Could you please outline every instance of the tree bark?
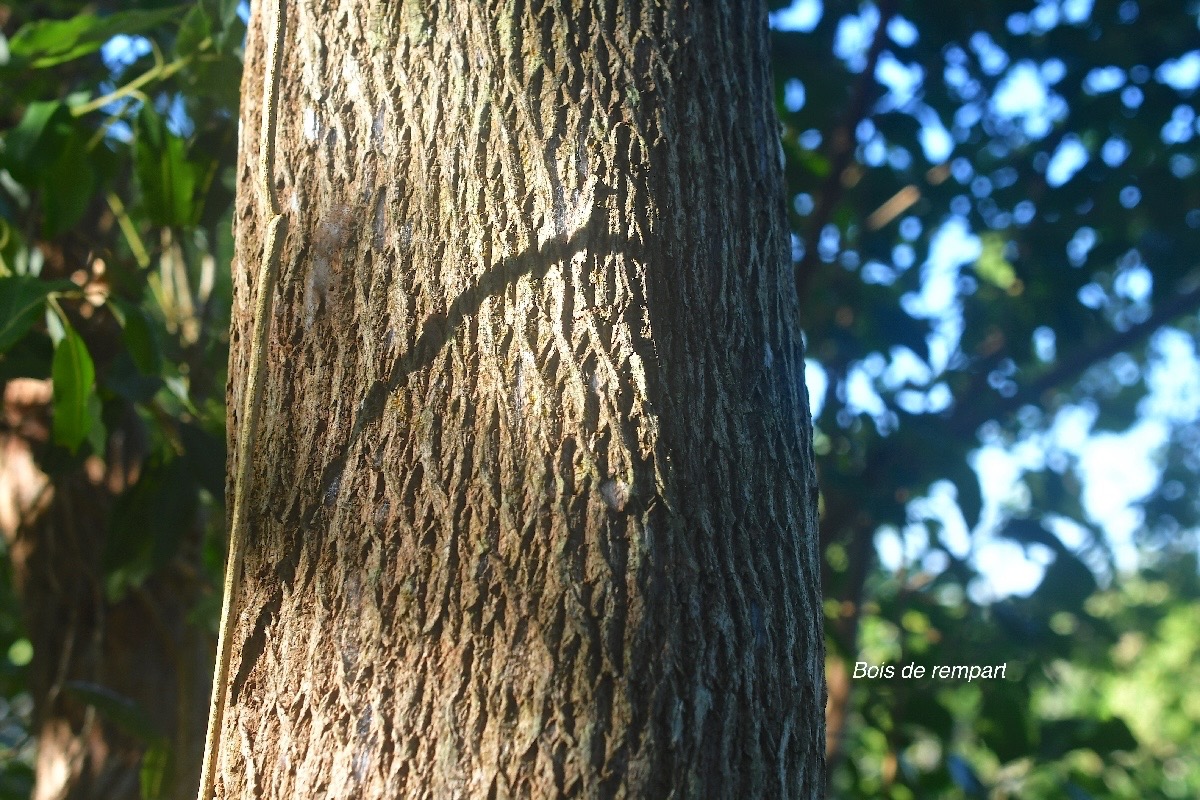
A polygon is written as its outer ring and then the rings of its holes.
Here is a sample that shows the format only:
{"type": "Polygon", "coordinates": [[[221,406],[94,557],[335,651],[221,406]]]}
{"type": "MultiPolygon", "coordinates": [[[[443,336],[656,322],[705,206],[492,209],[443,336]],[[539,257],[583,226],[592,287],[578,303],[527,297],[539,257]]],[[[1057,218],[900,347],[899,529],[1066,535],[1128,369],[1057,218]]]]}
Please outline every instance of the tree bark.
{"type": "MultiPolygon", "coordinates": [[[[823,653],[813,462],[764,5],[729,0],[559,3],[440,0],[426,3],[286,4],[275,176],[289,231],[284,247],[250,499],[252,520],[222,743],[219,797],[819,797],[823,792],[823,653]]],[[[258,185],[258,131],[265,53],[261,13],[249,33],[240,150],[235,313],[229,409],[241,409],[255,275],[268,213],[258,185]]]]}

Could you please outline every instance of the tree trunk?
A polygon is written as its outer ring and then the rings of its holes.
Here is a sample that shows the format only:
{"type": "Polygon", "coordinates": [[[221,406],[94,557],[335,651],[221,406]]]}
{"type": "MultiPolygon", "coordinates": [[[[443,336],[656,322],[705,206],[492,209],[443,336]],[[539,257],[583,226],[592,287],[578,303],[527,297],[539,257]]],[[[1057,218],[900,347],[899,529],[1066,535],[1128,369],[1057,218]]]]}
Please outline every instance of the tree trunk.
{"type": "MultiPolygon", "coordinates": [[[[433,0],[423,3],[286,3],[275,178],[289,226],[269,347],[264,410],[249,495],[252,519],[220,757],[219,796],[275,798],[630,797],[819,797],[823,791],[823,650],[811,441],[763,4],[728,0],[560,3],[433,0]]],[[[256,174],[264,60],[262,14],[256,14],[249,37],[243,97],[230,409],[239,409],[249,346],[250,308],[268,214],[256,174]]]]}

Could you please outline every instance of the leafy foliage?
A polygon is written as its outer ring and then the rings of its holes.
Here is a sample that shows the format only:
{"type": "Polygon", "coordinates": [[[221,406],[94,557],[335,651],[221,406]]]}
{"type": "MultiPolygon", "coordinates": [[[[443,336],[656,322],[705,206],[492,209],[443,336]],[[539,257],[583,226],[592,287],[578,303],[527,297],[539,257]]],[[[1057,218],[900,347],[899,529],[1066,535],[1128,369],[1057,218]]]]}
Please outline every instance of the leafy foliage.
{"type": "MultiPolygon", "coordinates": [[[[49,379],[53,386],[50,437],[32,443],[41,468],[54,476],[77,472],[90,460],[135,459],[130,478],[111,503],[99,571],[113,600],[136,587],[174,558],[187,531],[202,524],[216,543],[224,488],[224,378],[230,293],[229,258],[237,94],[244,24],[235,1],[168,3],[151,0],[122,4],[61,1],[0,9],[0,260],[0,383],[22,378],[49,379]]],[[[31,787],[28,705],[22,675],[29,661],[29,641],[22,638],[10,594],[5,594],[0,619],[0,645],[10,653],[0,666],[3,694],[23,715],[0,714],[0,797],[28,796],[31,787]]],[[[166,796],[173,768],[173,740],[147,726],[145,710],[104,686],[76,682],[69,695],[145,747],[140,776],[142,797],[166,796]]],[[[207,548],[214,574],[219,574],[219,547],[207,548]]]]}
{"type": "Polygon", "coordinates": [[[94,394],[95,367],[83,340],[70,325],[64,325],[55,349],[51,372],[54,389],[54,441],[75,452],[86,438],[92,427],[92,420],[89,407],[94,394]]]}
{"type": "MultiPolygon", "coordinates": [[[[800,1],[790,12],[806,29],[773,31],[779,102],[798,234],[797,271],[812,369],[824,386],[815,417],[832,671],[858,660],[949,664],[1008,663],[1008,680],[968,684],[857,681],[850,686],[844,746],[833,750],[836,797],[1004,796],[1087,797],[1193,796],[1198,771],[1182,756],[1170,786],[1134,706],[1116,707],[1093,694],[1066,708],[1053,702],[1067,673],[1096,683],[1123,670],[1113,659],[1121,638],[1138,629],[1119,609],[1131,600],[1121,587],[1145,580],[1124,575],[1079,476],[1091,470],[1080,446],[1064,444],[1062,430],[1072,419],[1087,418],[1091,433],[1130,430],[1151,421],[1167,430],[1157,486],[1139,502],[1146,516],[1135,543],[1145,554],[1195,552],[1196,498],[1181,488],[1197,483],[1196,403],[1154,416],[1157,362],[1167,341],[1196,342],[1200,297],[1195,281],[1200,230],[1196,173],[1197,12],[1193,3],[1037,0],[982,4],[800,1]],[[991,592],[985,546],[1010,541],[1042,564],[1042,582],[1026,597],[991,592]],[[1008,451],[1022,466],[1008,487],[972,467],[986,451],[1008,451]],[[885,568],[874,561],[879,540],[897,542],[885,568]]],[[[1159,608],[1168,619],[1184,611],[1197,584],[1179,573],[1159,608]]],[[[1198,635],[1172,629],[1191,648],[1198,635]]]]}
{"type": "Polygon", "coordinates": [[[113,13],[102,16],[84,12],[65,20],[45,20],[33,21],[23,26],[9,41],[9,53],[15,67],[47,68],[95,53],[114,36],[138,34],[169,22],[180,13],[179,7],[153,10],[134,10],[113,13]]]}

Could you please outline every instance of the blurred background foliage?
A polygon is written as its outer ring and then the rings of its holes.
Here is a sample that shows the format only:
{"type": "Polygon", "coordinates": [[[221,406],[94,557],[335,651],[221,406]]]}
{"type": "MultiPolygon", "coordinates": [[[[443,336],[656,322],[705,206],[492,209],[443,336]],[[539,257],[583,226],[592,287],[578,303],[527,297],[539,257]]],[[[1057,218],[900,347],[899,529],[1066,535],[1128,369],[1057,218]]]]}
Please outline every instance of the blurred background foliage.
{"type": "MultiPolygon", "coordinates": [[[[831,797],[1190,798],[1200,792],[1200,647],[1200,582],[1197,578],[1200,286],[1200,121],[1200,5],[1186,0],[1030,0],[983,3],[773,1],[773,48],[816,432],[828,639],[831,797]],[[1007,664],[1006,679],[974,682],[851,678],[856,663],[1007,664]]],[[[4,442],[22,442],[48,476],[105,474],[118,459],[134,464],[112,489],[95,570],[113,604],[189,554],[212,586],[219,582],[223,527],[225,393],[237,104],[247,6],[234,0],[98,2],[0,2],[0,380],[5,390],[4,442]],[[16,389],[53,378],[49,408],[22,407],[16,389]]],[[[34,773],[37,638],[23,575],[21,526],[38,505],[8,488],[0,498],[7,565],[0,586],[0,798],[29,796],[34,773]]],[[[76,683],[74,695],[137,742],[140,796],[165,796],[174,742],[149,723],[138,702],[105,686],[76,683]]],[[[216,596],[209,592],[187,623],[202,632],[214,624],[216,596]]]]}
{"type": "Polygon", "coordinates": [[[231,291],[232,221],[239,93],[246,8],[231,0],[108,2],[47,1],[0,4],[0,363],[5,405],[0,524],[8,550],[0,601],[0,729],[0,797],[29,797],[38,741],[52,733],[55,753],[39,766],[71,797],[179,797],[198,756],[195,722],[202,717],[212,645],[223,544],[226,368],[231,291]],[[24,401],[31,383],[54,379],[49,410],[24,401]],[[15,443],[28,448],[51,487],[31,484],[15,443]],[[73,526],[46,500],[52,493],[76,520],[91,515],[101,524],[73,526]],[[74,491],[82,482],[96,489],[82,496],[74,491]]]}
{"type": "Polygon", "coordinates": [[[806,332],[822,501],[821,526],[829,653],[831,797],[1200,797],[1200,706],[1185,689],[1200,677],[1200,597],[1196,553],[1200,368],[1196,360],[1200,290],[1200,131],[1196,111],[1200,66],[1200,3],[1175,0],[1033,0],[981,3],[795,1],[774,3],[774,55],[793,209],[794,253],[806,332]],[[858,663],[1008,664],[1004,681],[853,680],[858,663]]]}

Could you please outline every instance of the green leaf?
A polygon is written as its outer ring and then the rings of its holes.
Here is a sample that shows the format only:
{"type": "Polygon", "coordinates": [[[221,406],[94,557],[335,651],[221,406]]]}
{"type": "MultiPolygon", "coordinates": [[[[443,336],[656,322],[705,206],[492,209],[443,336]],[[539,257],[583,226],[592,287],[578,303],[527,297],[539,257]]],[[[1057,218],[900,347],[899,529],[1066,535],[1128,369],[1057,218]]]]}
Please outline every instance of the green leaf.
{"type": "MultiPolygon", "coordinates": [[[[30,270],[28,261],[29,251],[20,232],[4,218],[5,204],[0,201],[0,277],[5,277],[13,275],[29,275],[34,273],[30,270]]],[[[14,194],[24,188],[14,183],[11,188],[14,194]]],[[[22,207],[28,208],[27,201],[22,207]]]]}
{"type": "Polygon", "coordinates": [[[12,56],[25,60],[34,68],[46,68],[88,55],[99,50],[104,43],[117,34],[133,35],[179,18],[183,11],[183,6],[154,10],[132,10],[100,16],[90,13],[82,13],[65,20],[40,20],[28,23],[19,29],[8,44],[12,56]]]}
{"type": "Polygon", "coordinates": [[[45,310],[45,315],[44,317],[48,336],[56,348],[66,335],[66,323],[64,319],[58,312],[56,307],[48,305],[45,310]]]}
{"type": "Polygon", "coordinates": [[[212,36],[213,26],[211,19],[202,3],[193,6],[183,18],[175,43],[175,51],[176,57],[187,57],[203,51],[202,44],[212,36]]]}
{"type": "Polygon", "coordinates": [[[162,117],[147,104],[141,109],[136,122],[136,137],[134,149],[135,172],[146,212],[153,224],[166,227],[188,227],[196,224],[203,206],[196,197],[203,170],[201,165],[188,161],[186,141],[168,131],[162,117]]]}
{"type": "Polygon", "coordinates": [[[160,739],[149,746],[143,757],[139,776],[140,790],[142,800],[157,800],[166,796],[166,789],[169,783],[172,762],[170,749],[166,741],[160,739]]]}
{"type": "Polygon", "coordinates": [[[46,297],[54,292],[75,289],[75,285],[66,281],[47,282],[27,276],[0,277],[0,354],[5,352],[22,339],[43,312],[46,297]]]}
{"type": "Polygon", "coordinates": [[[206,98],[212,100],[236,117],[240,96],[240,83],[242,72],[242,62],[237,54],[223,52],[218,57],[199,59],[193,62],[185,74],[189,93],[195,98],[206,98]]]}
{"type": "Polygon", "coordinates": [[[73,130],[62,143],[57,157],[42,173],[43,200],[45,211],[43,230],[48,237],[53,237],[73,227],[85,214],[92,198],[96,184],[96,174],[84,140],[81,134],[73,130]]]}
{"type": "Polygon", "coordinates": [[[157,376],[162,366],[161,351],[150,320],[145,311],[138,306],[123,300],[113,298],[109,300],[122,327],[123,341],[135,365],[142,374],[148,376],[157,376]]]}
{"type": "Polygon", "coordinates": [[[103,420],[103,407],[100,397],[93,391],[88,397],[88,413],[91,422],[88,429],[87,440],[93,453],[101,454],[105,453],[107,438],[106,426],[103,420]]]}
{"type": "Polygon", "coordinates": [[[246,28],[237,14],[238,0],[200,0],[185,17],[176,45],[177,55],[186,55],[204,49],[199,46],[210,36],[218,52],[230,54],[232,49],[241,46],[246,28]]]}
{"type": "Polygon", "coordinates": [[[106,150],[89,151],[87,143],[93,132],[72,119],[63,104],[57,101],[41,101],[28,104],[20,123],[4,136],[4,146],[0,150],[0,166],[8,171],[23,186],[40,190],[44,211],[42,228],[45,236],[52,237],[72,227],[88,209],[97,181],[97,167],[104,165],[106,150]]]}
{"type": "Polygon", "coordinates": [[[237,14],[237,3],[226,0],[202,0],[184,17],[175,47],[176,57],[186,57],[202,53],[205,57],[194,59],[183,74],[191,101],[208,98],[236,114],[242,70],[241,48],[245,37],[245,25],[237,14]]]}
{"type": "Polygon", "coordinates": [[[30,184],[35,182],[39,172],[52,157],[53,143],[46,134],[51,121],[59,117],[66,119],[65,105],[59,101],[34,101],[27,106],[21,119],[16,126],[4,134],[3,146],[0,150],[0,163],[21,183],[30,184]]]}
{"type": "Polygon", "coordinates": [[[1017,279],[1014,267],[1004,254],[1009,244],[1000,233],[990,232],[981,236],[981,253],[975,265],[975,271],[978,277],[1007,292],[1012,289],[1017,279]]]}
{"type": "Polygon", "coordinates": [[[17,125],[5,134],[5,155],[13,161],[24,161],[31,157],[33,150],[51,119],[66,108],[59,100],[48,100],[29,103],[17,125]]]}
{"type": "Polygon", "coordinates": [[[55,441],[75,453],[87,437],[92,425],[92,418],[89,407],[89,400],[94,391],[95,370],[92,359],[81,337],[68,325],[64,336],[55,349],[52,365],[52,375],[54,399],[53,433],[55,441]]]}
{"type": "Polygon", "coordinates": [[[201,0],[202,3],[211,9],[215,16],[219,21],[222,27],[229,27],[237,24],[241,19],[236,15],[240,0],[201,0]]]}

